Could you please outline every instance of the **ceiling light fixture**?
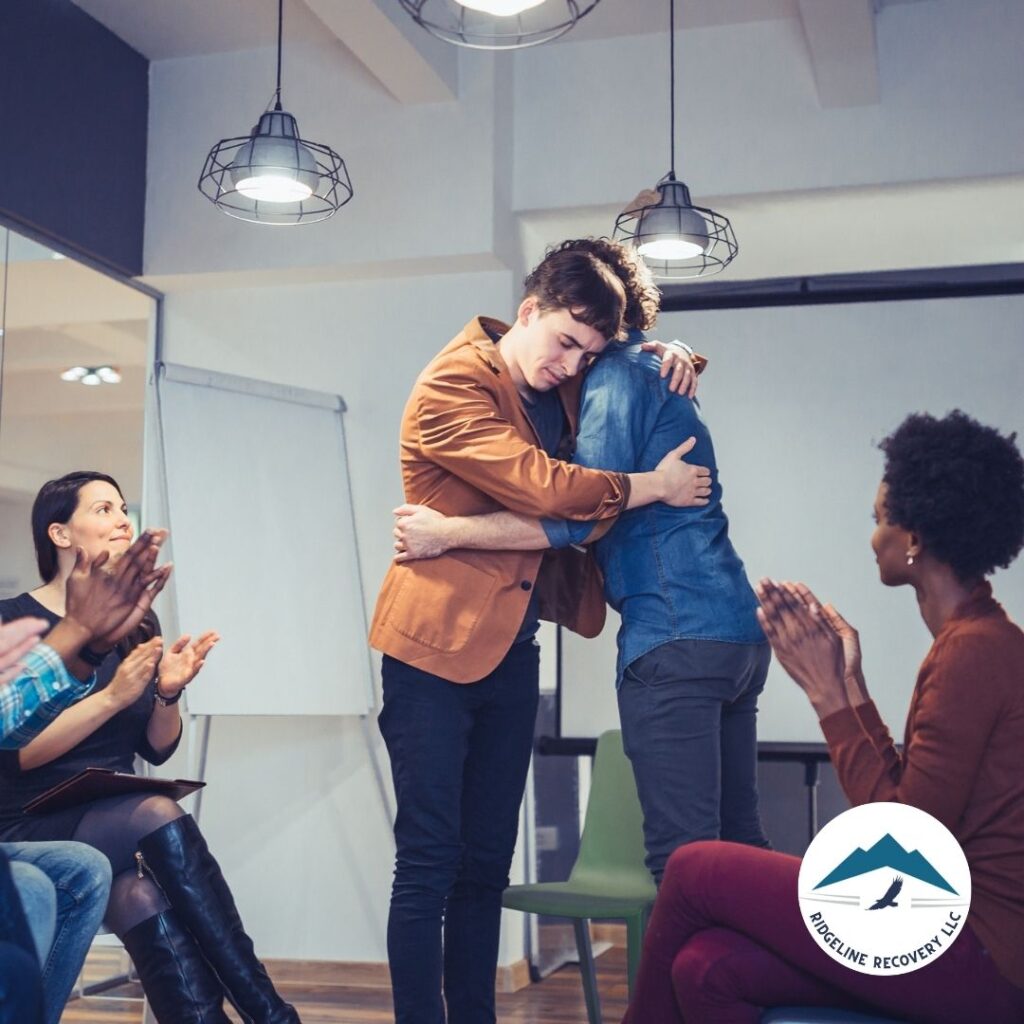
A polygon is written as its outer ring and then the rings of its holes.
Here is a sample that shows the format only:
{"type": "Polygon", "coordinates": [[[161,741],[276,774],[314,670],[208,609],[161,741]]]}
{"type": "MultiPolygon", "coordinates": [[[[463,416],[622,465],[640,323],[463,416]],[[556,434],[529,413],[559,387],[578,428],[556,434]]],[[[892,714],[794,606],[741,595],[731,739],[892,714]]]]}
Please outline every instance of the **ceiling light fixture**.
{"type": "Polygon", "coordinates": [[[542,44],[567,33],[582,18],[595,8],[601,0],[398,0],[417,24],[433,35],[447,42],[470,48],[492,50],[518,49],[542,44]]]}
{"type": "Polygon", "coordinates": [[[688,187],[675,177],[675,0],[669,0],[670,16],[670,170],[658,183],[654,191],[643,193],[615,221],[614,238],[635,247],[657,279],[678,280],[712,275],[724,269],[738,254],[738,245],[728,218],[711,209],[694,206],[688,187]]]}
{"type": "Polygon", "coordinates": [[[199,190],[227,215],[250,222],[283,225],[318,222],[329,218],[353,197],[353,189],[344,160],[328,146],[301,139],[295,116],[283,110],[281,102],[281,84],[283,0],[278,0],[277,73],[274,106],[262,114],[249,136],[222,139],[210,150],[198,183],[199,190]]]}
{"type": "Polygon", "coordinates": [[[60,376],[62,381],[79,383],[84,385],[93,387],[103,384],[119,384],[123,377],[118,369],[107,365],[95,367],[75,366],[63,372],[60,376]]]}

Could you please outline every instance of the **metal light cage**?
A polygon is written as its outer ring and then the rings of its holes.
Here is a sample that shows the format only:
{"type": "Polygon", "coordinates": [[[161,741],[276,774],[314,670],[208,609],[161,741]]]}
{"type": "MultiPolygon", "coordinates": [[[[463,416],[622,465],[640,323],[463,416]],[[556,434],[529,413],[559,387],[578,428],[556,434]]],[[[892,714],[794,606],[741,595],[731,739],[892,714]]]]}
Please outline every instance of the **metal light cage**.
{"type": "Polygon", "coordinates": [[[419,25],[438,38],[463,47],[490,50],[513,50],[539,45],[559,37],[571,30],[578,21],[593,10],[601,0],[544,0],[539,5],[515,15],[502,16],[472,9],[455,0],[399,0],[401,5],[419,25]]]}
{"type": "Polygon", "coordinates": [[[713,210],[692,205],[688,187],[670,173],[657,184],[658,200],[624,212],[616,219],[613,238],[636,249],[646,242],[665,234],[664,223],[675,221],[674,234],[678,237],[706,241],[701,252],[686,259],[653,259],[647,256],[641,256],[657,280],[681,280],[711,276],[723,270],[738,254],[739,248],[729,219],[713,210]],[[659,223],[657,233],[650,230],[652,214],[657,215],[659,223]],[[702,221],[702,227],[695,228],[702,221]]]}
{"type": "Polygon", "coordinates": [[[328,146],[304,140],[299,135],[295,118],[287,112],[277,110],[264,113],[250,135],[222,140],[213,146],[208,155],[198,182],[198,189],[225,214],[241,220],[276,225],[292,225],[327,220],[353,197],[353,189],[344,160],[328,146]],[[255,199],[245,195],[236,188],[236,178],[246,169],[259,170],[267,165],[253,162],[254,143],[260,139],[274,140],[283,159],[275,163],[294,173],[296,180],[314,174],[319,178],[311,196],[300,201],[281,203],[255,199]],[[309,156],[316,168],[309,168],[309,156]]]}
{"type": "Polygon", "coordinates": [[[694,206],[687,186],[676,178],[675,113],[675,0],[669,0],[669,124],[670,170],[656,185],[657,196],[644,204],[644,192],[616,220],[613,233],[614,239],[635,248],[656,279],[669,281],[711,276],[723,270],[738,254],[738,245],[728,218],[711,209],[694,206]],[[691,245],[697,252],[690,256],[668,257],[638,251],[646,244],[674,242],[691,245]]]}

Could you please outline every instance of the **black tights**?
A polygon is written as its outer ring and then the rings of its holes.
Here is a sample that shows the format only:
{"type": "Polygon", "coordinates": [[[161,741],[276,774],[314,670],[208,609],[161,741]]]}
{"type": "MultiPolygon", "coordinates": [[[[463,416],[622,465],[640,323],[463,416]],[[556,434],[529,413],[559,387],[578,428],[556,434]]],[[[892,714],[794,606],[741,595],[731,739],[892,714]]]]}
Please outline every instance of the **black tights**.
{"type": "Polygon", "coordinates": [[[140,878],[135,856],[140,839],[181,816],[183,812],[173,800],[161,795],[144,794],[135,796],[115,797],[96,802],[82,818],[72,838],[92,846],[108,856],[114,876],[104,924],[120,938],[139,923],[167,909],[169,905],[159,888],[148,874],[140,878]]]}

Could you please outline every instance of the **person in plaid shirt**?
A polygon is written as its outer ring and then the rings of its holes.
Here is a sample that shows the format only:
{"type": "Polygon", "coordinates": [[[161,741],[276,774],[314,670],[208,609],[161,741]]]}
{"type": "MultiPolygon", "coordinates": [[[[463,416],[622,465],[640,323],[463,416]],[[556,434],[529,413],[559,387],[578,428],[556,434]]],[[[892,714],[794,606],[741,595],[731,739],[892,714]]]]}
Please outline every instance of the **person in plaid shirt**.
{"type": "MultiPolygon", "coordinates": [[[[20,659],[15,670],[5,673],[10,679],[0,690],[0,749],[17,749],[25,745],[62,711],[89,692],[95,680],[95,673],[81,681],[69,673],[61,657],[48,645],[40,642],[31,647],[20,659]]],[[[0,644],[4,643],[8,632],[17,635],[31,628],[33,637],[38,635],[39,626],[45,628],[46,622],[36,619],[22,619],[0,626],[0,644]]]]}

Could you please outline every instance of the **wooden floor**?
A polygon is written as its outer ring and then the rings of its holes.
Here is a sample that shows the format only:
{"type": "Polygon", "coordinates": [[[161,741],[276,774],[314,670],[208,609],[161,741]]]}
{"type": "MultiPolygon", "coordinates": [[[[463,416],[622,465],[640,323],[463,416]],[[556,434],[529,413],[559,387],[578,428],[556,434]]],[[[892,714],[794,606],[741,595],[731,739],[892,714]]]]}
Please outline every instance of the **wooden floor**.
{"type": "MultiPolygon", "coordinates": [[[[278,987],[284,997],[295,1006],[304,1024],[386,1024],[393,1020],[390,991],[378,983],[379,971],[364,979],[366,984],[325,983],[315,977],[316,971],[307,972],[313,977],[303,980],[290,970],[287,980],[278,981],[278,987]]],[[[497,1001],[499,1024],[586,1024],[587,1019],[578,967],[568,964],[542,981],[510,994],[498,994],[497,1001]]],[[[142,1024],[141,988],[136,984],[130,984],[98,996],[76,999],[70,1002],[61,1019],[61,1024],[142,1024]]],[[[601,994],[604,1024],[618,1024],[626,1008],[625,950],[615,946],[597,958],[598,981],[601,994]]],[[[117,965],[114,951],[103,951],[90,957],[86,971],[87,982],[114,973],[117,965]]],[[[228,1008],[230,1019],[237,1019],[228,1008]]]]}

